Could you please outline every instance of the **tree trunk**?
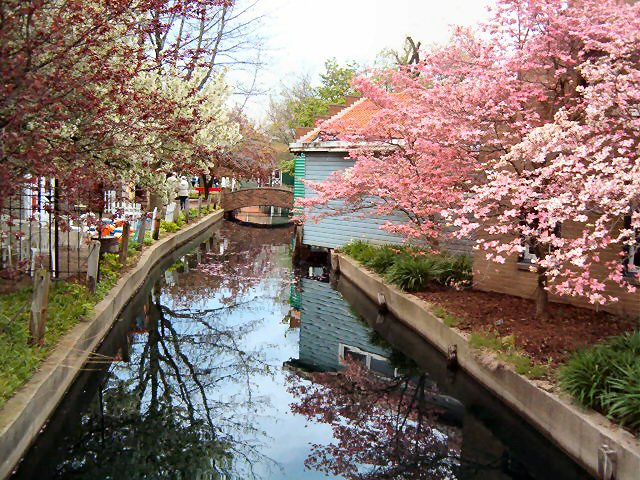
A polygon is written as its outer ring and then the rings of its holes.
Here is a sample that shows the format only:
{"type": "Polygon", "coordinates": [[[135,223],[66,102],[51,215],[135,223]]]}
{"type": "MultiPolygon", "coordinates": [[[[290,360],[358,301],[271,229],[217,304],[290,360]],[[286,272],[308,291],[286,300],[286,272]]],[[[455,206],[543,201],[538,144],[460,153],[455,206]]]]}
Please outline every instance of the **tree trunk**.
{"type": "Polygon", "coordinates": [[[149,190],[149,194],[148,198],[149,198],[147,211],[153,211],[153,209],[157,207],[159,211],[161,209],[160,208],[164,206],[163,198],[161,194],[158,192],[153,190],[149,190]]]}
{"type": "Polygon", "coordinates": [[[202,183],[204,190],[204,199],[207,200],[209,195],[209,188],[212,186],[213,182],[213,175],[209,175],[203,174],[201,176],[202,183]]]}
{"type": "Polygon", "coordinates": [[[535,295],[536,315],[535,313],[536,319],[547,320],[549,317],[549,302],[548,293],[546,289],[547,282],[546,275],[546,270],[538,267],[537,279],[537,283],[535,295]]]}

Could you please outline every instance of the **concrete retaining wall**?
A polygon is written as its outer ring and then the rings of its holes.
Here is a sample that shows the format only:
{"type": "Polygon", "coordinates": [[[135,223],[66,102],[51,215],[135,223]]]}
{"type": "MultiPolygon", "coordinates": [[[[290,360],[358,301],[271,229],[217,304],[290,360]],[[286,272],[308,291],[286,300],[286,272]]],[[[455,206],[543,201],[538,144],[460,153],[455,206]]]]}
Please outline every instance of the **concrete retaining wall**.
{"type": "Polygon", "coordinates": [[[94,351],[110,329],[120,312],[130,299],[143,284],[153,266],[169,253],[203,232],[222,219],[223,210],[205,217],[170,236],[162,239],[143,251],[137,266],[123,276],[109,293],[94,309],[94,314],[92,318],[77,325],[62,338],[60,342],[34,375],[5,405],[0,411],[0,478],[6,478],[24,454],[54,411],[90,354],[94,351]]]}
{"type": "Polygon", "coordinates": [[[351,258],[338,254],[337,259],[341,274],[359,287],[372,299],[377,302],[379,293],[383,294],[390,312],[443,352],[447,352],[450,345],[457,345],[457,355],[460,366],[499,398],[521,415],[594,476],[599,477],[598,451],[605,445],[615,453],[617,467],[614,478],[618,480],[638,480],[640,476],[640,441],[628,432],[612,423],[596,412],[579,408],[570,401],[544,389],[544,383],[532,381],[516,373],[507,366],[494,361],[482,362],[476,352],[471,349],[464,334],[447,326],[431,312],[430,304],[391,285],[385,284],[380,276],[366,270],[351,258]]]}

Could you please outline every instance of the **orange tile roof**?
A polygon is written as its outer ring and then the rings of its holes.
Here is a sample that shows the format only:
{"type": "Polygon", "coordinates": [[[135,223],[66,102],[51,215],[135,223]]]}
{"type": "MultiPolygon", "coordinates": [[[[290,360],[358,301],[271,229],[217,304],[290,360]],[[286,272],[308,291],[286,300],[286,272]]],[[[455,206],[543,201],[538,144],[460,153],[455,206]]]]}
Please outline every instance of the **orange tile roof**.
{"type": "Polygon", "coordinates": [[[350,106],[346,107],[335,115],[321,123],[315,128],[298,139],[296,143],[308,143],[317,140],[323,141],[323,136],[328,137],[332,140],[339,140],[342,134],[349,133],[366,126],[371,119],[381,108],[368,98],[362,98],[350,106]]]}

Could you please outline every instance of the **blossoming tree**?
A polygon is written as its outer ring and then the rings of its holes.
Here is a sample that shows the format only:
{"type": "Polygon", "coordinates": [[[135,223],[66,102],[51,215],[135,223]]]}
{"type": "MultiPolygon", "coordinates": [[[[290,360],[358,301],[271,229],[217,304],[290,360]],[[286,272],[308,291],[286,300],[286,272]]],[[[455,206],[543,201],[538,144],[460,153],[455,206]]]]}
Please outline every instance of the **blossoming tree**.
{"type": "Polygon", "coordinates": [[[313,186],[319,196],[306,202],[308,208],[324,206],[331,200],[342,199],[345,205],[333,214],[357,210],[366,205],[379,213],[406,212],[411,223],[385,228],[428,241],[436,249],[441,238],[454,234],[464,236],[477,232],[477,246],[493,261],[504,262],[504,255],[533,250],[538,278],[538,316],[547,316],[548,290],[562,294],[587,296],[594,304],[615,300],[604,292],[606,280],[633,288],[623,279],[624,267],[622,257],[606,262],[606,279],[596,272],[603,250],[616,245],[629,247],[636,240],[634,232],[640,227],[640,216],[630,208],[638,203],[639,58],[635,52],[638,41],[640,7],[615,0],[600,1],[590,0],[568,4],[560,0],[499,0],[480,37],[465,29],[456,29],[450,44],[425,53],[421,64],[382,72],[356,81],[359,90],[381,107],[365,127],[349,132],[355,167],[313,186]],[[562,235],[562,225],[571,221],[571,235],[562,235]]]}

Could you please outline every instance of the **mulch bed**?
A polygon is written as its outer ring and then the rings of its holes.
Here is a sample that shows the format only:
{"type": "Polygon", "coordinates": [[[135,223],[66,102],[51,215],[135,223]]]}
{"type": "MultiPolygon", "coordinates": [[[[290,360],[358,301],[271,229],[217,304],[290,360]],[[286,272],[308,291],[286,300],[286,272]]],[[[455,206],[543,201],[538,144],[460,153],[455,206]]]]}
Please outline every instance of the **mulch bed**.
{"type": "Polygon", "coordinates": [[[514,335],[516,346],[527,353],[534,361],[541,363],[550,362],[553,367],[566,361],[571,352],[582,347],[594,344],[607,337],[623,333],[638,328],[638,321],[622,318],[606,313],[573,306],[554,303],[550,304],[551,318],[545,321],[534,319],[535,308],[534,301],[503,294],[470,290],[458,291],[445,290],[415,293],[417,296],[431,303],[439,305],[449,313],[463,320],[455,327],[463,331],[477,331],[482,330],[495,332],[500,336],[514,335]]]}

